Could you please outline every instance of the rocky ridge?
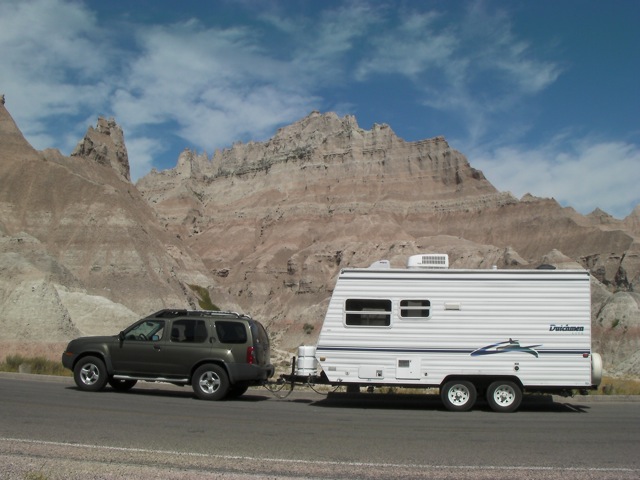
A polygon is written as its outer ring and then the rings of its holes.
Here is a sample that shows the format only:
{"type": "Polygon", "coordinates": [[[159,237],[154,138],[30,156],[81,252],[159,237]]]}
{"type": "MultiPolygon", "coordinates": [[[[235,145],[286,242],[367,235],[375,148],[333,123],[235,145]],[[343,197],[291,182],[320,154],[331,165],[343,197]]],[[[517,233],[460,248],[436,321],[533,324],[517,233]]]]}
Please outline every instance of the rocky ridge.
{"type": "MultiPolygon", "coordinates": [[[[279,130],[268,142],[238,143],[209,157],[185,149],[174,169],[149,174],[136,185],[168,229],[180,233],[217,277],[215,295],[234,297],[244,310],[262,318],[279,335],[282,346],[290,349],[303,342],[314,343],[338,270],[346,266],[365,266],[378,259],[388,258],[394,266],[402,267],[410,254],[426,251],[449,253],[453,267],[470,268],[532,268],[547,262],[562,268],[588,268],[594,275],[593,324],[604,332],[611,328],[606,319],[621,301],[631,329],[640,322],[637,310],[618,294],[635,297],[638,288],[640,265],[636,228],[638,210],[622,222],[598,210],[586,217],[551,200],[527,195],[519,200],[507,192],[498,192],[483,175],[441,137],[417,142],[403,142],[387,125],[374,125],[371,130],[360,129],[354,117],[315,113],[279,130]]],[[[640,364],[625,370],[640,373],[640,364]]]]}
{"type": "Polygon", "coordinates": [[[71,157],[65,157],[56,150],[36,151],[26,141],[3,104],[0,108],[0,177],[3,187],[0,192],[0,303],[3,313],[0,317],[1,340],[59,341],[81,334],[109,334],[143,315],[167,306],[182,305],[197,305],[197,298],[187,286],[192,284],[208,287],[212,280],[201,261],[174,235],[159,227],[154,213],[128,179],[128,162],[121,129],[112,121],[99,120],[97,129],[90,128],[81,145],[94,145],[93,149],[78,148],[71,157]],[[116,163],[104,159],[117,159],[116,163]]]}
{"type": "MultiPolygon", "coordinates": [[[[448,252],[453,268],[531,268],[546,262],[561,268],[585,267],[592,272],[592,311],[596,350],[603,351],[609,372],[640,376],[638,289],[640,262],[638,254],[640,207],[622,221],[600,211],[584,216],[551,200],[527,195],[520,199],[498,190],[442,137],[406,143],[386,125],[374,125],[370,131],[360,128],[353,116],[314,113],[280,130],[267,142],[238,143],[209,155],[185,150],[172,170],[153,171],[134,186],[128,180],[128,164],[122,131],[113,120],[99,119],[69,158],[53,150],[37,152],[28,145],[4,108],[0,106],[0,179],[13,187],[0,193],[0,304],[24,323],[35,314],[20,305],[35,304],[59,339],[82,333],[112,332],[134,317],[164,306],[194,306],[197,300],[189,288],[190,283],[207,287],[218,305],[252,314],[266,323],[278,347],[287,350],[314,343],[339,269],[348,266],[365,266],[382,257],[401,267],[409,255],[420,252],[448,252]],[[49,299],[62,307],[53,320],[45,315],[49,299]]],[[[28,328],[13,336],[29,335],[44,338],[44,329],[28,328]]],[[[2,314],[0,321],[7,328],[15,323],[2,314]]]]}

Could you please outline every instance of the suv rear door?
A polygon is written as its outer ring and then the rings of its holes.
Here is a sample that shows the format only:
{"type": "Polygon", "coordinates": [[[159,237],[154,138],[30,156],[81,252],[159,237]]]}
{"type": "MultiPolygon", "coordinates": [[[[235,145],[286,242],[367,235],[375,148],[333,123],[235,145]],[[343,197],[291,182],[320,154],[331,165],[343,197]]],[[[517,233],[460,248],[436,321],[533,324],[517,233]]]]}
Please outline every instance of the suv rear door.
{"type": "Polygon", "coordinates": [[[270,344],[267,332],[266,331],[262,324],[257,321],[250,321],[250,328],[253,340],[254,354],[258,365],[263,366],[270,364],[270,344]]]}

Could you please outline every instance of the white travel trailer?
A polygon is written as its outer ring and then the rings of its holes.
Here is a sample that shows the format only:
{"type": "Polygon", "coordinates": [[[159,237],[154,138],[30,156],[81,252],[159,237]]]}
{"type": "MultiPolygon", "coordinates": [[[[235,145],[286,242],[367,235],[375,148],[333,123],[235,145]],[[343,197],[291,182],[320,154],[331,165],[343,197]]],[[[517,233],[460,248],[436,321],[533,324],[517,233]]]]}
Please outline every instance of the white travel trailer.
{"type": "Polygon", "coordinates": [[[300,347],[295,376],[313,382],[352,386],[438,387],[446,409],[461,411],[472,409],[478,394],[485,394],[489,405],[496,411],[511,412],[519,407],[523,392],[556,392],[596,388],[600,381],[602,365],[600,355],[591,351],[590,278],[586,270],[556,270],[551,267],[529,270],[470,270],[448,269],[448,256],[428,254],[410,257],[407,269],[391,269],[387,261],[376,262],[370,268],[347,268],[340,272],[316,346],[300,347]]]}

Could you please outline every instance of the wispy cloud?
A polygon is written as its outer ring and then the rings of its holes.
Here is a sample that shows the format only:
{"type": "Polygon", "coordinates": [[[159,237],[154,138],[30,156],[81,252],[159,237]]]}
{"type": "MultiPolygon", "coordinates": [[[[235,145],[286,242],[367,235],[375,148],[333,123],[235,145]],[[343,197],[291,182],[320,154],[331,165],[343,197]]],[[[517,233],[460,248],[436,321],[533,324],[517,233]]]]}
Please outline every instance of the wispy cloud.
{"type": "Polygon", "coordinates": [[[492,151],[472,150],[470,154],[474,160],[473,165],[482,170],[490,181],[500,190],[508,190],[519,197],[529,193],[539,197],[554,198],[564,206],[570,206],[585,214],[604,206],[610,212],[630,212],[638,202],[637,186],[640,182],[640,148],[636,145],[623,142],[591,140],[585,139],[569,143],[562,141],[558,143],[552,142],[544,148],[526,148],[515,145],[500,147],[492,151]]]}
{"type": "Polygon", "coordinates": [[[435,4],[358,1],[323,6],[315,3],[291,10],[274,1],[256,9],[253,2],[234,4],[244,15],[223,24],[183,16],[181,21],[154,23],[131,16],[113,17],[108,25],[87,3],[65,0],[7,0],[0,2],[0,49],[4,68],[0,69],[0,91],[7,94],[7,106],[35,148],[58,147],[68,154],[98,115],[113,116],[124,127],[133,180],[148,172],[168,150],[189,147],[210,152],[239,140],[264,140],[281,125],[297,120],[313,110],[339,109],[344,115],[370,101],[374,110],[376,98],[365,98],[368,86],[390,85],[398,78],[415,86],[408,101],[424,106],[424,118],[441,115],[456,122],[453,143],[501,189],[553,197],[584,212],[597,205],[609,211],[630,211],[638,178],[623,171],[637,172],[638,146],[614,139],[587,141],[568,138],[524,140],[535,125],[530,113],[531,102],[557,82],[565,71],[564,63],[517,33],[510,14],[490,2],[477,1],[435,4]],[[597,182],[583,174],[597,170],[597,182]],[[602,163],[615,159],[603,172],[602,163]]]}
{"type": "Polygon", "coordinates": [[[514,34],[508,15],[498,11],[487,12],[483,2],[472,2],[458,22],[453,22],[445,14],[434,11],[423,13],[409,11],[400,16],[398,26],[372,39],[373,50],[360,61],[355,73],[357,79],[364,81],[381,74],[404,76],[413,81],[417,88],[423,92],[421,103],[436,110],[455,115],[466,128],[469,138],[479,142],[489,129],[488,124],[499,122],[499,117],[520,101],[543,90],[555,82],[563,70],[556,62],[535,58],[527,42],[520,39],[514,34]]]}
{"type": "Polygon", "coordinates": [[[197,146],[211,149],[227,145],[239,139],[254,135],[261,135],[278,123],[302,116],[309,111],[313,97],[297,87],[293,82],[276,82],[278,75],[286,75],[290,68],[286,62],[272,58],[260,50],[251,30],[241,28],[221,29],[206,28],[195,20],[187,23],[141,29],[137,37],[142,51],[132,60],[112,103],[113,110],[117,117],[124,119],[134,133],[138,128],[156,124],[176,124],[176,135],[197,146]]]}
{"type": "Polygon", "coordinates": [[[395,29],[387,30],[384,34],[374,37],[371,41],[372,48],[359,63],[355,71],[355,75],[358,80],[365,80],[370,77],[380,74],[407,76],[417,82],[423,80],[423,75],[432,73],[436,71],[444,74],[448,63],[457,62],[456,53],[459,41],[450,29],[439,25],[440,15],[435,12],[425,13],[417,13],[413,12],[402,17],[400,23],[395,29]]]}
{"type": "Polygon", "coordinates": [[[10,0],[0,3],[0,44],[3,66],[0,76],[0,84],[4,92],[10,92],[8,101],[25,134],[40,148],[59,144],[50,128],[51,117],[76,115],[87,109],[94,109],[105,102],[109,89],[105,75],[112,54],[108,42],[104,45],[104,33],[97,24],[94,14],[81,4],[54,0],[26,2],[10,0]],[[102,45],[101,54],[96,56],[97,47],[102,45]]]}

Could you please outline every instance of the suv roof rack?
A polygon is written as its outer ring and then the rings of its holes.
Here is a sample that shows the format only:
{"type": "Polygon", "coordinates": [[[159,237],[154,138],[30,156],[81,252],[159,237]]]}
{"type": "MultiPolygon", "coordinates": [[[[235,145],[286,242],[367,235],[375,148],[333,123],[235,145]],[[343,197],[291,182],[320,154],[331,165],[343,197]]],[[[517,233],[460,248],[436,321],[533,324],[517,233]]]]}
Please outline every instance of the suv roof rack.
{"type": "Polygon", "coordinates": [[[199,310],[175,309],[162,309],[148,316],[147,318],[173,318],[181,316],[204,317],[213,317],[234,316],[237,318],[241,318],[252,319],[248,315],[235,312],[227,311],[199,310]]]}

